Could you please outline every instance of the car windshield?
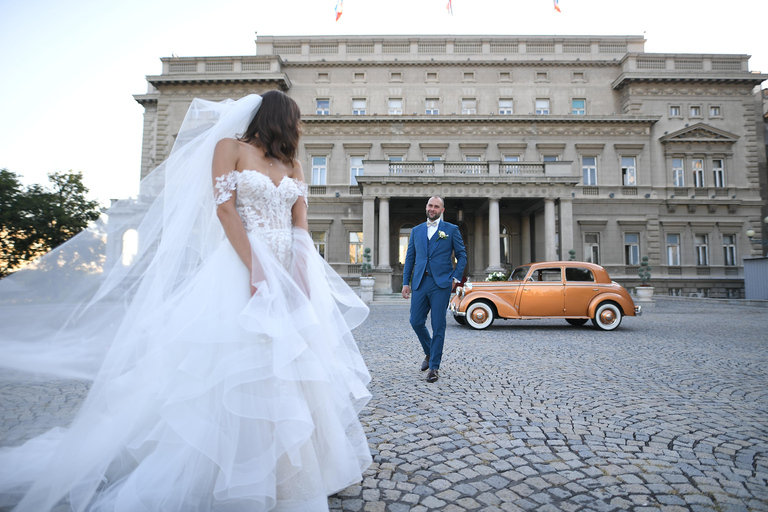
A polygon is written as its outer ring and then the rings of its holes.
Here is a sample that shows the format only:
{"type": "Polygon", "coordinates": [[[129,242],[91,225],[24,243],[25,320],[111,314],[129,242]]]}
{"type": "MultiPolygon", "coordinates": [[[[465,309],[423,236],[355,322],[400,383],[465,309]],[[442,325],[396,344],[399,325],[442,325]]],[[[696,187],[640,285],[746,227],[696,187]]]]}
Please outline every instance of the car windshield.
{"type": "Polygon", "coordinates": [[[509,277],[509,281],[521,281],[524,279],[530,268],[530,266],[522,266],[515,269],[509,277]]]}

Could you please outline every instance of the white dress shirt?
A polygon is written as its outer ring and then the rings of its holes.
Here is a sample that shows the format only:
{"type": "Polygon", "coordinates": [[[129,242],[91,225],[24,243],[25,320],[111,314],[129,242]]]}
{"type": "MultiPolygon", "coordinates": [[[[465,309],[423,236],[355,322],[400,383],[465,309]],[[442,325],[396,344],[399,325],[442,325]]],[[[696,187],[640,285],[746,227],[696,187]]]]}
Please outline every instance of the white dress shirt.
{"type": "Polygon", "coordinates": [[[431,239],[437,231],[439,223],[439,219],[434,221],[427,220],[427,226],[428,228],[427,233],[428,239],[431,239]]]}

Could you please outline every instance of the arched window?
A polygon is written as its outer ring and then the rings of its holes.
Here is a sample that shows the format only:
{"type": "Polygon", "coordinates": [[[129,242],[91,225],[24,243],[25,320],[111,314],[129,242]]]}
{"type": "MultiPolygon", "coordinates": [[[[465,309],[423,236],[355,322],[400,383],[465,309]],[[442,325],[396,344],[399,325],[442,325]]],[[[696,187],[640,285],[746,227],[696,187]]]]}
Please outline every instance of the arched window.
{"type": "Polygon", "coordinates": [[[399,235],[398,260],[400,264],[404,264],[408,247],[411,232],[414,226],[411,224],[406,224],[401,227],[399,235]]]}
{"type": "Polygon", "coordinates": [[[123,265],[127,266],[132,263],[138,252],[138,232],[134,229],[129,229],[123,234],[122,241],[122,251],[121,260],[123,265]]]}

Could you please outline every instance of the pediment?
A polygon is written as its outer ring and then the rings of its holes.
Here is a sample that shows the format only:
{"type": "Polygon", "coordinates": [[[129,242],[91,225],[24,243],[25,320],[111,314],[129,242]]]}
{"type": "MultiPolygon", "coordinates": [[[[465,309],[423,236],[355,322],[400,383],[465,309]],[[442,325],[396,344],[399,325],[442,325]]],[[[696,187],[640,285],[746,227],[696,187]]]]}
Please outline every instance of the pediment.
{"type": "Polygon", "coordinates": [[[715,128],[704,123],[698,123],[663,136],[659,140],[663,143],[689,143],[693,142],[700,143],[707,143],[716,142],[733,144],[738,140],[738,136],[729,132],[715,128]]]}

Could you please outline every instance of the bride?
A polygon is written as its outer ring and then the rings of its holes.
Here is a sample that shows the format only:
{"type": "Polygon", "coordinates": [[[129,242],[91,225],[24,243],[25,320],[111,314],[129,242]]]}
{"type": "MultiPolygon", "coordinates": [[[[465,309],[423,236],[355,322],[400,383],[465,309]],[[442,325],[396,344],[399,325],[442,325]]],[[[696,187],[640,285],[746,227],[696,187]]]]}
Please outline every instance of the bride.
{"type": "Polygon", "coordinates": [[[367,308],[318,254],[307,232],[307,188],[297,156],[301,114],[294,101],[278,90],[220,103],[195,100],[186,116],[169,159],[142,182],[141,200],[117,205],[108,211],[109,224],[97,223],[30,267],[0,281],[0,366],[94,381],[73,423],[67,428],[57,428],[20,446],[0,450],[0,505],[16,505],[19,511],[69,510],[110,511],[327,511],[327,496],[361,480],[372,459],[358,414],[370,397],[365,385],[371,380],[350,331],[366,318],[367,308]],[[134,229],[140,242],[133,261],[118,261],[104,243],[106,233],[119,233],[134,229]]]}

